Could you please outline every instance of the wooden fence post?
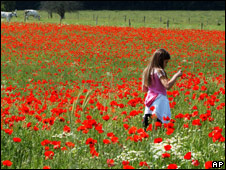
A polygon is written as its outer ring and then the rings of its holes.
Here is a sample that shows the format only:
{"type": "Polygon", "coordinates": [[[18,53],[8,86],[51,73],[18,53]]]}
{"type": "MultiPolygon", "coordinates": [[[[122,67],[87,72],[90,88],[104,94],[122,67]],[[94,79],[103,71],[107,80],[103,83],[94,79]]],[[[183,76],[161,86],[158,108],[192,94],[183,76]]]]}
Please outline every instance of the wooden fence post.
{"type": "Polygon", "coordinates": [[[131,22],[129,18],[129,27],[131,27],[131,22]]]}
{"type": "Polygon", "coordinates": [[[167,30],[169,27],[169,18],[167,21],[167,30]]]}
{"type": "Polygon", "coordinates": [[[203,30],[203,21],[201,24],[201,30],[203,30]]]}
{"type": "Polygon", "coordinates": [[[144,24],[145,22],[145,15],[144,17],[144,24]]]}
{"type": "Polygon", "coordinates": [[[124,19],[126,23],[126,15],[124,16],[125,18],[124,19]]]}

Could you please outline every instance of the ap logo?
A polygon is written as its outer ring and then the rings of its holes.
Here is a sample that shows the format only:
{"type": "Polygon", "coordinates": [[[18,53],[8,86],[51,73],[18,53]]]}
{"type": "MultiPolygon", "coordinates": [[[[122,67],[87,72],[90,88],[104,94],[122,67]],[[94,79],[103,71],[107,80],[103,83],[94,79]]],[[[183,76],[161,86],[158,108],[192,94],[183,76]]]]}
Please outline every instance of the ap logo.
{"type": "Polygon", "coordinates": [[[224,162],[222,161],[213,161],[212,164],[212,168],[221,168],[224,164],[224,162]]]}

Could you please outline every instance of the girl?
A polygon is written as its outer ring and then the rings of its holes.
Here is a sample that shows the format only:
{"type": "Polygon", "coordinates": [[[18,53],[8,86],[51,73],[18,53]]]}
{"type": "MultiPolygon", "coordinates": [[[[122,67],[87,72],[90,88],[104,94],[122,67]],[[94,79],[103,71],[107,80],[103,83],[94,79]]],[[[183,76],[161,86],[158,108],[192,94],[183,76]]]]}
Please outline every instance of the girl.
{"type": "Polygon", "coordinates": [[[145,99],[145,112],[143,118],[143,122],[145,130],[149,124],[148,123],[148,119],[151,115],[155,114],[157,117],[157,121],[161,123],[168,123],[171,117],[171,113],[169,103],[169,99],[168,101],[166,90],[169,90],[175,83],[177,78],[181,76],[182,76],[182,71],[180,70],[169,80],[168,80],[166,72],[164,70],[167,64],[170,59],[170,54],[164,49],[159,49],[155,51],[153,55],[150,59],[148,66],[144,69],[142,77],[142,90],[143,92],[147,92],[147,95],[145,99]]]}

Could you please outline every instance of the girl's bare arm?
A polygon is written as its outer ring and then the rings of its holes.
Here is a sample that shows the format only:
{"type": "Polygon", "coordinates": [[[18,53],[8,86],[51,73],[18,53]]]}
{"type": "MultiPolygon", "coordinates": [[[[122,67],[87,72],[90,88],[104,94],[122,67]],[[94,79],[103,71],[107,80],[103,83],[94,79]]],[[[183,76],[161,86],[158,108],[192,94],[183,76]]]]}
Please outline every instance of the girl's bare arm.
{"type": "Polygon", "coordinates": [[[162,76],[160,79],[160,80],[163,85],[167,90],[171,89],[171,88],[175,83],[178,77],[182,76],[182,71],[180,70],[175,74],[174,75],[169,81],[165,76],[162,76]]]}
{"type": "Polygon", "coordinates": [[[148,87],[146,87],[146,86],[142,84],[142,91],[144,92],[148,92],[148,87]]]}

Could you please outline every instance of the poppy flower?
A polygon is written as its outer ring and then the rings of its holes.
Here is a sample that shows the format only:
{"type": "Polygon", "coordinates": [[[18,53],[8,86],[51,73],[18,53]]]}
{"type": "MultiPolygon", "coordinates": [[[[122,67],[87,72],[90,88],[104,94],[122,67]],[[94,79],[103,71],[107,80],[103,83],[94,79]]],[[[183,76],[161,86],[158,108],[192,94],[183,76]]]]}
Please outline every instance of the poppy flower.
{"type": "Polygon", "coordinates": [[[192,165],[197,166],[201,165],[200,164],[198,160],[192,160],[192,165]]]}
{"type": "Polygon", "coordinates": [[[153,106],[151,106],[150,109],[152,111],[154,111],[155,107],[153,106]]]}
{"type": "Polygon", "coordinates": [[[191,152],[189,152],[185,154],[184,159],[190,160],[191,158],[191,152]]]}
{"type": "Polygon", "coordinates": [[[149,124],[146,130],[147,131],[152,131],[152,124],[149,124]]]}
{"type": "Polygon", "coordinates": [[[66,124],[63,129],[63,131],[69,133],[71,131],[70,126],[69,128],[66,124]]]}
{"type": "Polygon", "coordinates": [[[5,166],[11,166],[13,163],[11,161],[7,160],[3,161],[2,160],[2,164],[5,166]]]}
{"type": "Polygon", "coordinates": [[[154,141],[154,143],[161,143],[162,142],[162,138],[155,138],[154,141]]]}
{"type": "Polygon", "coordinates": [[[17,143],[21,142],[21,138],[15,137],[14,136],[13,141],[17,143]]]}
{"type": "Polygon", "coordinates": [[[49,159],[47,158],[52,159],[53,159],[54,153],[53,151],[45,151],[44,156],[45,154],[45,159],[49,159]]]}
{"type": "Polygon", "coordinates": [[[188,124],[184,124],[183,127],[184,128],[189,128],[189,125],[188,124]]]}
{"type": "Polygon", "coordinates": [[[163,153],[162,156],[162,158],[169,158],[170,156],[170,154],[168,153],[163,153]]]}
{"type": "Polygon", "coordinates": [[[110,115],[106,115],[102,117],[103,120],[108,121],[110,117],[108,116],[110,115]]]}
{"type": "Polygon", "coordinates": [[[109,167],[113,167],[114,165],[114,160],[112,159],[107,159],[108,168],[109,167]]]}
{"type": "Polygon", "coordinates": [[[103,142],[105,144],[110,144],[112,142],[108,139],[104,139],[103,142]]]}
{"type": "Polygon", "coordinates": [[[212,162],[214,161],[208,161],[206,162],[205,163],[205,169],[211,169],[212,167],[212,162]]]}
{"type": "Polygon", "coordinates": [[[75,144],[72,142],[65,142],[65,146],[66,145],[70,148],[74,148],[75,144]]]}
{"type": "Polygon", "coordinates": [[[137,129],[137,127],[133,126],[129,129],[128,133],[131,134],[132,134],[136,133],[137,129]]]}
{"type": "Polygon", "coordinates": [[[123,169],[136,169],[134,167],[129,165],[125,165],[124,167],[123,165],[123,169]]]}
{"type": "Polygon", "coordinates": [[[171,145],[165,145],[164,148],[166,151],[170,150],[172,148],[171,145]]]}
{"type": "Polygon", "coordinates": [[[122,165],[127,166],[125,165],[129,165],[129,161],[122,161],[122,165]]]}
{"type": "Polygon", "coordinates": [[[175,164],[169,164],[167,168],[168,169],[177,169],[177,165],[175,164]]]}
{"type": "Polygon", "coordinates": [[[139,163],[139,166],[148,166],[146,167],[150,168],[148,164],[146,163],[148,162],[143,161],[139,163]]]}
{"type": "Polygon", "coordinates": [[[44,166],[43,169],[51,169],[50,166],[44,166]]]}
{"type": "Polygon", "coordinates": [[[114,136],[115,137],[111,137],[112,144],[113,143],[118,143],[119,141],[118,142],[118,137],[114,136]]]}

